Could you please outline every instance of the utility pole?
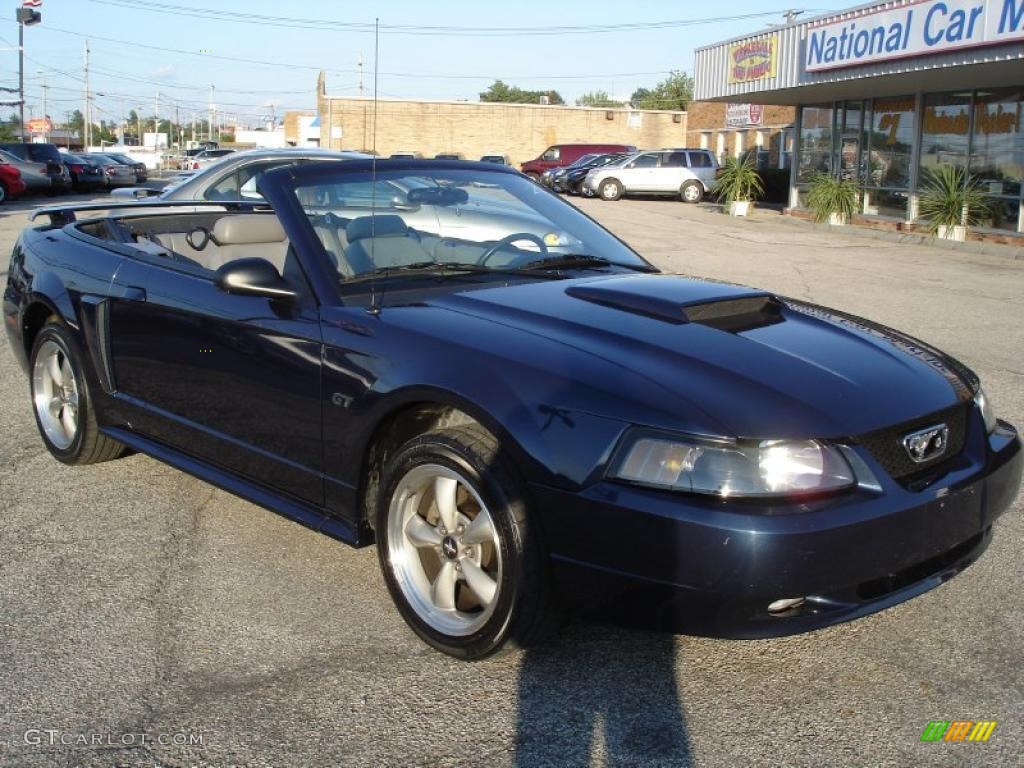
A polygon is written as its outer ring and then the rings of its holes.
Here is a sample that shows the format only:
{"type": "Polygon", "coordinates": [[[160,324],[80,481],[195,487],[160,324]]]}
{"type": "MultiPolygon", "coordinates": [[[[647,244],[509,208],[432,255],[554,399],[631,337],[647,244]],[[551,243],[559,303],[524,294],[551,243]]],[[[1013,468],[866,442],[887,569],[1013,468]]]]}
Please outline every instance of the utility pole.
{"type": "Polygon", "coordinates": [[[159,110],[160,92],[157,90],[155,100],[154,135],[155,133],[154,144],[154,149],[159,149],[159,110]]]}
{"type": "Polygon", "coordinates": [[[175,102],[175,124],[177,128],[178,148],[180,149],[182,141],[182,135],[180,122],[179,117],[179,107],[177,102],[175,102]]]}
{"type": "Polygon", "coordinates": [[[359,98],[362,99],[364,95],[363,74],[363,60],[362,53],[360,53],[357,64],[358,74],[358,88],[359,98]]]}
{"type": "Polygon", "coordinates": [[[42,105],[44,133],[44,143],[49,143],[49,138],[48,134],[47,95],[48,87],[45,73],[42,73],[42,105]]]}
{"type": "Polygon", "coordinates": [[[83,148],[86,152],[91,144],[91,113],[90,104],[89,65],[90,51],[89,41],[87,40],[85,44],[84,81],[83,148]]]}
{"type": "Polygon", "coordinates": [[[210,87],[209,114],[208,123],[208,140],[213,140],[214,103],[214,97],[215,87],[212,83],[210,87]]]}
{"type": "Polygon", "coordinates": [[[143,109],[142,106],[139,106],[137,112],[137,138],[138,146],[143,146],[142,121],[141,114],[143,109]]]}

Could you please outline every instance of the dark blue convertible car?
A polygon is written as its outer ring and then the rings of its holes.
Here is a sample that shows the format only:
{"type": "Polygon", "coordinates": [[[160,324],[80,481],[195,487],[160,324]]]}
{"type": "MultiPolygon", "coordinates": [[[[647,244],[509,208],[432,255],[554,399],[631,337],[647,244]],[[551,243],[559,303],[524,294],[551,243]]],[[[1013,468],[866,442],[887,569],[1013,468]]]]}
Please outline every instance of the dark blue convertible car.
{"type": "Polygon", "coordinates": [[[24,232],[14,249],[4,301],[5,330],[28,376],[39,432],[52,455],[67,464],[89,464],[138,450],[354,546],[377,542],[384,577],[401,614],[426,643],[460,658],[476,658],[537,636],[558,607],[643,597],[684,631],[727,637],[762,637],[809,630],[876,611],[932,588],[972,563],[991,541],[993,521],[1011,504],[1021,481],[1021,445],[1014,427],[996,419],[976,377],[963,365],[918,340],[841,312],[735,285],[662,274],[594,221],[513,170],[470,162],[360,161],[276,168],[258,182],[265,203],[116,204],[89,218],[72,206],[41,211],[50,220],[24,232]]]}

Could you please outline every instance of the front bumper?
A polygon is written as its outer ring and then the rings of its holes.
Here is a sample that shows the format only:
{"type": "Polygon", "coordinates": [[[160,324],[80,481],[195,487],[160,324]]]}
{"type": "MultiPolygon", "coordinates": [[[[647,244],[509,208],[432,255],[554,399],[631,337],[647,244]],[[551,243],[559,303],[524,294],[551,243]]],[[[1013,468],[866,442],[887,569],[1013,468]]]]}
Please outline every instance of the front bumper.
{"type": "Polygon", "coordinates": [[[882,492],[862,490],[797,506],[751,508],[750,502],[726,502],[604,482],[577,493],[534,485],[549,548],[556,588],[565,602],[591,610],[607,607],[639,614],[673,631],[719,637],[750,638],[793,634],[849,620],[889,607],[941,584],[976,560],[991,541],[993,521],[1010,506],[1020,487],[1023,461],[1019,436],[1008,424],[986,439],[980,418],[973,419],[967,446],[941,479],[914,493],[891,480],[869,456],[864,459],[882,482],[882,492]],[[766,610],[774,600],[805,597],[803,605],[777,615],[766,610]]]}

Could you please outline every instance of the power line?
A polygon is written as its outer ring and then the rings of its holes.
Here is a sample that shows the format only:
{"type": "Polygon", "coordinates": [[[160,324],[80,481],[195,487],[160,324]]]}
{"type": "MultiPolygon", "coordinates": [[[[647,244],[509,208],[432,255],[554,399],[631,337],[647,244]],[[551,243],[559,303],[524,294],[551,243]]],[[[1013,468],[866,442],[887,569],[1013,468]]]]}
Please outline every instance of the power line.
{"type": "MultiPolygon", "coordinates": [[[[786,9],[754,13],[702,18],[669,20],[650,22],[630,22],[607,25],[583,25],[524,27],[481,27],[380,24],[380,33],[387,34],[449,36],[540,36],[582,34],[594,34],[671,29],[715,23],[746,20],[770,16],[775,17],[785,13],[786,9]]],[[[361,33],[373,33],[375,24],[364,22],[345,22],[336,20],[264,15],[178,5],[150,0],[90,0],[94,3],[135,10],[255,25],[320,30],[328,29],[361,33]]]]}

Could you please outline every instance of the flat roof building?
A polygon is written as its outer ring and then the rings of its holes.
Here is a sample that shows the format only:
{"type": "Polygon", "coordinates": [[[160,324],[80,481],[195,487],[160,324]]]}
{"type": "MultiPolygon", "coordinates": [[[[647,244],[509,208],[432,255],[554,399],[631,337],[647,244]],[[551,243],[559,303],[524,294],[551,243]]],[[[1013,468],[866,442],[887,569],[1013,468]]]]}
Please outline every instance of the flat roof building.
{"type": "Polygon", "coordinates": [[[815,173],[822,172],[857,181],[866,214],[915,221],[918,195],[930,169],[949,164],[965,168],[988,197],[993,212],[982,227],[1024,233],[1024,0],[892,0],[858,7],[700,48],[695,57],[695,99],[797,106],[790,195],[791,208],[804,207],[807,183],[815,173]]]}

